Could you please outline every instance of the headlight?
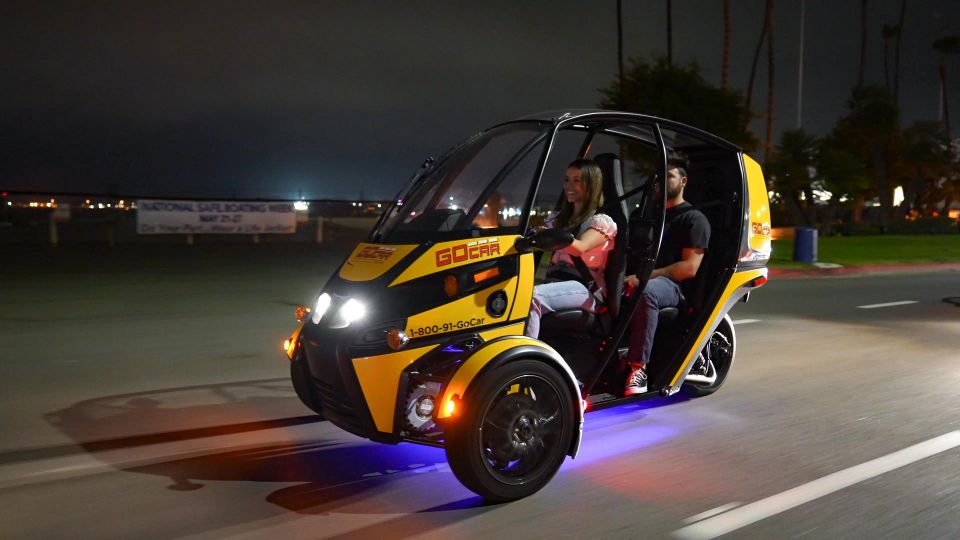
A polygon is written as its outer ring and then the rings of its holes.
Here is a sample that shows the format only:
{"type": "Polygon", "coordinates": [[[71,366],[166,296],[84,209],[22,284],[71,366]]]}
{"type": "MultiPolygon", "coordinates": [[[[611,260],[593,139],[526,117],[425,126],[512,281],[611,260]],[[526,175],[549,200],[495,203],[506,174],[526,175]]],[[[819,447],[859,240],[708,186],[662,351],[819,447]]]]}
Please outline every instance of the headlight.
{"type": "Polygon", "coordinates": [[[311,323],[318,324],[329,307],[331,303],[331,295],[324,293],[319,296],[311,317],[311,323]]]}
{"type": "Polygon", "coordinates": [[[349,299],[339,308],[337,320],[331,326],[331,328],[343,328],[348,326],[353,322],[363,318],[366,313],[366,307],[360,302],[354,299],[349,299]]]}

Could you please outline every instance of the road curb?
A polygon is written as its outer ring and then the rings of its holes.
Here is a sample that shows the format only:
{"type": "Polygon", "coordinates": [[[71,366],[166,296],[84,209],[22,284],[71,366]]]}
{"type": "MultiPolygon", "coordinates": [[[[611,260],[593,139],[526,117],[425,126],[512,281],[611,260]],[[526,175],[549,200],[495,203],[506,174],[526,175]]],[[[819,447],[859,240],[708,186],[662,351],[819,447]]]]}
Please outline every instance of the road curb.
{"type": "Polygon", "coordinates": [[[771,279],[789,279],[812,278],[854,276],[889,273],[906,273],[948,271],[960,271],[960,263],[914,264],[882,265],[848,266],[849,267],[830,268],[790,269],[770,268],[769,275],[771,279]]]}

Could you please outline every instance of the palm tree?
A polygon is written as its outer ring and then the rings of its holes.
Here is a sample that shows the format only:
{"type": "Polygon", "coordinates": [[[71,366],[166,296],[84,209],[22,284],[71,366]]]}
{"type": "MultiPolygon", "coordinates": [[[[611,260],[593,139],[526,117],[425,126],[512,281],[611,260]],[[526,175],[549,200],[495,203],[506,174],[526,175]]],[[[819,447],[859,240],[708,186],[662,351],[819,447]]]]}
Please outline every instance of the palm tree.
{"type": "Polygon", "coordinates": [[[895,105],[899,105],[898,97],[899,95],[900,59],[901,39],[904,27],[904,23],[906,8],[906,0],[901,0],[901,6],[898,24],[897,26],[898,30],[895,47],[895,67],[893,96],[895,105]]]}
{"type": "Polygon", "coordinates": [[[727,88],[728,84],[729,58],[731,30],[730,0],[723,0],[723,28],[724,32],[721,77],[721,88],[727,88]]]}
{"type": "Polygon", "coordinates": [[[882,32],[884,43],[884,74],[885,86],[892,96],[893,92],[891,85],[889,70],[889,47],[891,40],[898,39],[899,33],[899,27],[892,25],[884,25],[882,28],[882,32]]]}
{"type": "Polygon", "coordinates": [[[919,210],[925,215],[931,215],[948,190],[948,184],[940,184],[940,178],[951,177],[951,169],[954,164],[950,144],[942,124],[938,122],[917,122],[903,131],[902,148],[898,162],[898,172],[903,181],[904,201],[901,205],[899,213],[901,217],[908,215],[913,208],[919,210]]]}
{"type": "Polygon", "coordinates": [[[946,75],[946,58],[948,56],[960,53],[960,35],[951,35],[939,39],[934,42],[933,47],[939,54],[939,62],[938,69],[940,77],[941,96],[944,118],[944,124],[948,140],[952,140],[949,112],[949,104],[946,75]]]}
{"type": "Polygon", "coordinates": [[[617,0],[617,39],[618,61],[618,77],[621,95],[623,94],[623,79],[624,75],[623,52],[623,39],[622,16],[622,0],[617,0]]]}
{"type": "Polygon", "coordinates": [[[774,134],[773,130],[775,89],[774,64],[774,21],[773,17],[774,5],[774,0],[767,0],[766,14],[767,20],[766,24],[767,28],[768,60],[768,91],[766,133],[765,163],[768,160],[773,150],[773,141],[774,134]]]}
{"type": "Polygon", "coordinates": [[[794,129],[783,132],[773,155],[765,164],[765,168],[774,188],[780,195],[794,222],[808,226],[816,226],[816,209],[814,204],[813,181],[810,174],[818,153],[819,140],[802,129],[794,129]]]}
{"type": "Polygon", "coordinates": [[[857,86],[863,86],[866,60],[867,34],[867,10],[868,0],[861,0],[861,45],[859,69],[858,81],[857,86]]]}
{"type": "Polygon", "coordinates": [[[666,0],[667,33],[667,55],[668,63],[672,64],[673,62],[672,31],[672,0],[666,0]]]}
{"type": "MultiPolygon", "coordinates": [[[[752,102],[752,93],[756,74],[756,70],[763,44],[766,40],[768,29],[768,25],[770,18],[768,13],[765,15],[761,33],[756,46],[751,66],[746,95],[746,104],[749,109],[752,102]]],[[[770,7],[768,3],[767,7],[768,11],[770,7]]]]}

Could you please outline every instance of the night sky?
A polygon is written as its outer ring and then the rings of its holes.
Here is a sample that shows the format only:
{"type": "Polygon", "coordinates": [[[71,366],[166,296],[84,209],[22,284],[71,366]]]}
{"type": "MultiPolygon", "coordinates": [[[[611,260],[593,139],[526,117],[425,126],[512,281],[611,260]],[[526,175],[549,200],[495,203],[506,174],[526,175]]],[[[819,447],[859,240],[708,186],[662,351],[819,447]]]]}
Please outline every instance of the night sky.
{"type": "MultiPolygon", "coordinates": [[[[0,189],[112,193],[130,196],[277,198],[390,198],[423,160],[490,124],[542,110],[597,106],[600,92],[616,75],[616,1],[598,2],[240,2],[2,2],[0,12],[0,189]]],[[[814,134],[826,133],[840,114],[857,76],[860,36],[859,0],[807,0],[803,126],[814,134]]],[[[960,2],[953,0],[909,0],[901,53],[901,103],[905,122],[938,119],[937,57],[931,43],[944,34],[960,34],[960,2]]],[[[674,57],[679,63],[697,59],[709,81],[719,82],[722,41],[722,1],[674,0],[674,57]]],[[[777,89],[775,124],[778,131],[796,126],[799,1],[778,0],[775,25],[777,89]]],[[[649,57],[666,51],[665,1],[625,1],[624,6],[624,55],[649,57]]],[[[734,0],[731,84],[744,89],[763,16],[763,0],[734,0]]],[[[867,82],[883,84],[881,25],[897,23],[899,0],[870,0],[867,82]]],[[[960,126],[960,56],[949,63],[950,103],[954,126],[960,126]]],[[[754,97],[755,108],[766,108],[766,56],[762,57],[754,97]]],[[[754,124],[762,140],[762,120],[754,124]]]]}

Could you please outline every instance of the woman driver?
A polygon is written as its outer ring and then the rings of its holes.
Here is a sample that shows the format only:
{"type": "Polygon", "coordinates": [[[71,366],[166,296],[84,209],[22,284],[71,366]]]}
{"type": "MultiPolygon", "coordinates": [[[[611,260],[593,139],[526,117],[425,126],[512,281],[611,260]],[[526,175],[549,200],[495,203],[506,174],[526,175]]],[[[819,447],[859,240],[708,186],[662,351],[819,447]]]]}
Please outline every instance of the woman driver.
{"type": "Polygon", "coordinates": [[[554,252],[547,274],[548,282],[534,287],[532,303],[525,334],[531,337],[539,337],[540,321],[543,314],[565,309],[579,308],[593,312],[597,303],[606,293],[604,274],[608,253],[613,249],[617,228],[612,218],[598,211],[603,202],[602,191],[602,172],[595,162],[585,159],[573,161],[568,167],[563,182],[564,196],[558,216],[553,221],[548,220],[548,227],[570,229],[576,237],[569,246],[554,252]],[[589,271],[594,286],[588,288],[572,257],[580,257],[589,271]]]}

